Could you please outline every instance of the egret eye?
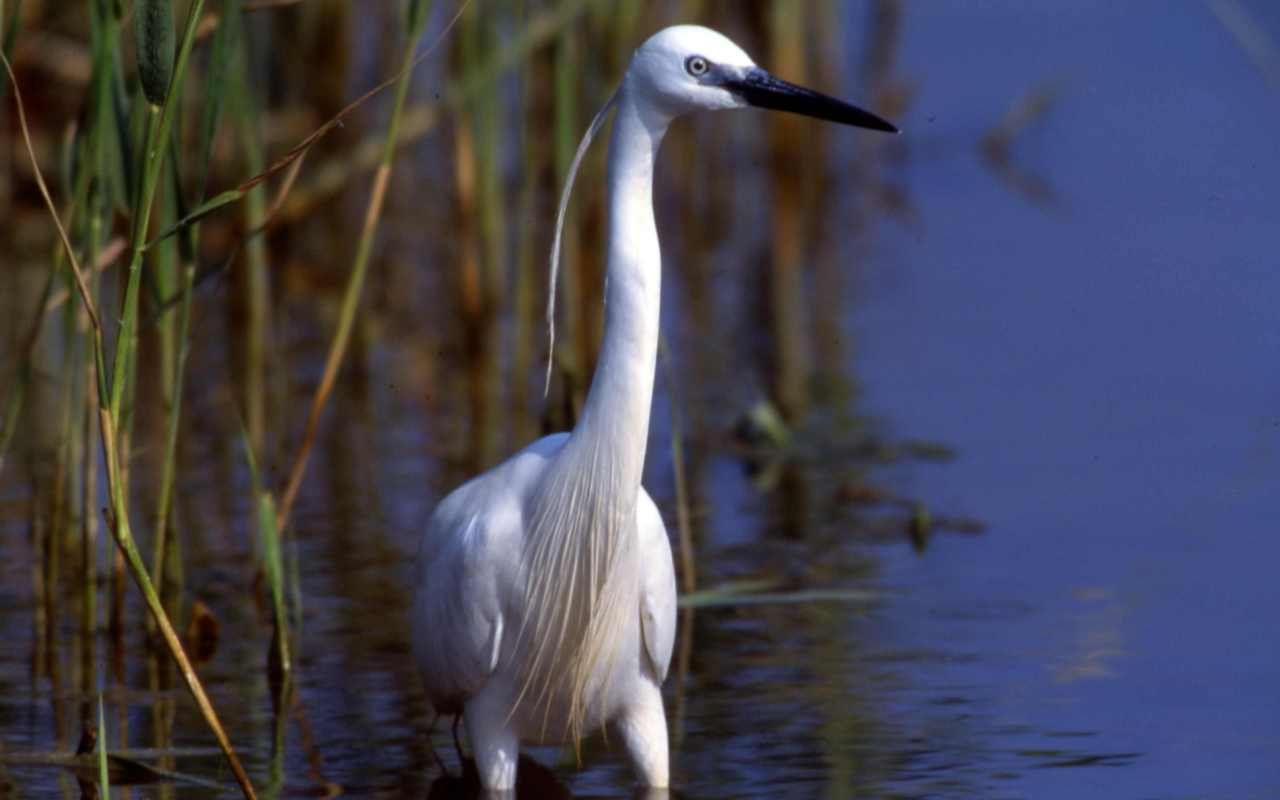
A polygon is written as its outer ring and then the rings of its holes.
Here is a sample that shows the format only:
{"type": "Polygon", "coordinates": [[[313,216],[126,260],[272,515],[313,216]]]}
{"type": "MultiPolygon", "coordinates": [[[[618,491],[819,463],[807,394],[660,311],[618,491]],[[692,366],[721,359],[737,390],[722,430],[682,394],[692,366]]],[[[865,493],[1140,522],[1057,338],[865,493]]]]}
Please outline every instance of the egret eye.
{"type": "Polygon", "coordinates": [[[692,76],[699,77],[707,73],[709,67],[709,63],[705,58],[696,55],[688,58],[685,63],[687,72],[692,76]]]}

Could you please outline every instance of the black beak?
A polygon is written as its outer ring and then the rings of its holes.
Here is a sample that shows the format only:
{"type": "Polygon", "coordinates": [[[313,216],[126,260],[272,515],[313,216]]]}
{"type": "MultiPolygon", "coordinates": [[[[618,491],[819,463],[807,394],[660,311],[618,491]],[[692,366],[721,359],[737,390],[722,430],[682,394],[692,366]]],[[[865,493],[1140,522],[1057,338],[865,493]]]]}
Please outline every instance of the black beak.
{"type": "Polygon", "coordinates": [[[842,101],[779,79],[761,68],[753,67],[738,75],[724,75],[720,84],[751,105],[758,107],[795,113],[833,122],[893,133],[900,132],[894,125],[874,114],[842,101]]]}

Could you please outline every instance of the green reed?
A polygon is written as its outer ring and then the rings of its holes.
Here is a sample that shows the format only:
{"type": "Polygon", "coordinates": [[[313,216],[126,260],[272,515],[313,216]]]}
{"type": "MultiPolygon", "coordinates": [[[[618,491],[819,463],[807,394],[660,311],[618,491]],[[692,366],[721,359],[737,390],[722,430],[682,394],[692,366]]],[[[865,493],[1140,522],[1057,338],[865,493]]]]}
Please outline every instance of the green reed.
{"type": "MultiPolygon", "coordinates": [[[[164,450],[153,533],[152,569],[154,581],[163,598],[165,589],[166,567],[171,547],[176,546],[177,537],[171,537],[172,520],[171,515],[173,489],[176,478],[176,456],[178,444],[185,370],[189,345],[192,287],[195,269],[194,256],[183,255],[180,263],[177,259],[176,246],[160,250],[162,265],[159,273],[168,277],[158,283],[161,291],[176,290],[182,299],[177,321],[167,314],[160,322],[163,397],[165,412],[164,450]]],[[[171,219],[176,216],[176,203],[171,203],[172,209],[165,215],[171,219]]]]}
{"type": "MultiPolygon", "coordinates": [[[[125,292],[112,367],[106,411],[102,413],[102,437],[107,464],[108,484],[113,511],[111,529],[135,580],[210,729],[214,732],[246,797],[254,797],[254,790],[181,645],[135,545],[129,520],[126,481],[129,452],[126,437],[114,442],[116,432],[129,430],[121,416],[126,385],[136,385],[138,298],[148,230],[157,189],[162,176],[169,137],[177,116],[182,87],[205,0],[192,0],[180,44],[174,53],[172,6],[169,0],[139,0],[135,14],[140,79],[147,103],[139,169],[141,176],[133,196],[132,223],[125,292]]],[[[105,389],[102,366],[104,359],[100,356],[100,385],[105,389]]]]}
{"type": "MultiPolygon", "coordinates": [[[[139,177],[134,186],[127,282],[117,331],[111,372],[107,372],[103,324],[77,255],[42,179],[37,180],[58,230],[85,310],[91,320],[100,435],[106,466],[110,502],[109,527],[135,581],[201,711],[222,748],[246,796],[254,797],[253,789],[175,633],[135,544],[128,512],[129,435],[132,415],[124,403],[136,384],[138,303],[147,231],[166,159],[166,148],[177,114],[177,102],[201,15],[204,0],[192,0],[180,45],[175,47],[171,3],[167,0],[139,0],[134,10],[140,83],[146,97],[139,177]]],[[[95,35],[119,31],[122,7],[91,4],[95,35]]],[[[95,67],[114,66],[115,60],[100,57],[109,48],[100,39],[94,44],[95,67]]],[[[33,165],[36,161],[20,97],[17,104],[24,136],[33,165]]],[[[97,130],[90,135],[101,137],[105,115],[100,104],[91,121],[97,130]]],[[[7,59],[3,61],[18,94],[16,81],[7,59]]],[[[99,73],[97,82],[109,80],[99,73]]]]}
{"type": "MultiPolygon", "coordinates": [[[[173,529],[173,494],[177,471],[178,444],[191,324],[192,295],[195,284],[199,229],[197,224],[183,229],[178,238],[145,247],[157,257],[157,293],[166,298],[177,296],[179,300],[177,321],[172,314],[161,314],[159,322],[161,380],[165,417],[163,462],[161,461],[159,491],[156,495],[155,527],[152,532],[151,571],[157,587],[164,596],[166,563],[180,563],[176,552],[180,540],[173,529]]],[[[212,158],[212,148],[227,90],[225,78],[239,24],[237,0],[224,0],[220,7],[219,24],[214,34],[205,84],[205,103],[202,109],[194,167],[193,194],[197,203],[204,200],[206,180],[212,158]]],[[[161,227],[170,228],[187,214],[187,202],[180,177],[180,158],[177,137],[172,136],[168,148],[172,185],[166,199],[161,227]]]]}
{"type": "MultiPolygon", "coordinates": [[[[181,264],[161,270],[162,274],[177,270],[177,287],[172,280],[161,286],[161,296],[169,297],[175,292],[181,298],[177,320],[167,313],[160,320],[164,398],[166,417],[164,449],[153,536],[152,567],[155,584],[164,592],[166,563],[170,558],[170,549],[178,540],[170,537],[173,490],[177,469],[176,464],[186,363],[189,350],[190,319],[198,249],[198,223],[183,229],[177,242],[164,242],[157,252],[170,261],[177,250],[181,264]]],[[[194,193],[196,204],[203,202],[214,142],[227,92],[226,77],[240,24],[240,0],[223,0],[206,70],[204,92],[205,100],[200,119],[198,149],[194,161],[195,172],[194,193]]],[[[180,161],[176,140],[170,148],[173,182],[167,206],[166,228],[185,216],[186,206],[181,182],[178,178],[180,161]]]]}
{"type": "Polygon", "coordinates": [[[664,376],[672,401],[671,441],[670,441],[676,505],[678,551],[680,555],[680,582],[681,592],[686,595],[692,594],[697,587],[696,564],[688,490],[684,459],[684,428],[680,409],[681,405],[675,369],[672,363],[672,357],[664,336],[659,341],[659,354],[664,366],[664,376]]]}
{"type": "Polygon", "coordinates": [[[106,738],[106,730],[103,697],[99,694],[97,700],[98,734],[96,752],[98,772],[98,787],[99,797],[105,800],[110,797],[110,785],[106,738]]]}

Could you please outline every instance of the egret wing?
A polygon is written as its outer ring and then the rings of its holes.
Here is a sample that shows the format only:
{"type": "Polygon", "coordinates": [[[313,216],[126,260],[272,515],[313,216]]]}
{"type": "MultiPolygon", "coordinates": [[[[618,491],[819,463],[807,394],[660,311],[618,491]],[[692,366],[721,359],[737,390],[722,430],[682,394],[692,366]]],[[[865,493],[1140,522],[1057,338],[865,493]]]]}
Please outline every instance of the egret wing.
{"type": "Polygon", "coordinates": [[[501,542],[512,536],[500,509],[468,514],[455,513],[471,504],[453,500],[460,492],[465,502],[470,486],[464,486],[440,505],[425,536],[420,559],[415,614],[415,651],[431,701],[439,710],[454,709],[480,689],[499,664],[505,624],[498,589],[508,567],[501,542]]]}
{"type": "Polygon", "coordinates": [[[536,441],[504,463],[453,491],[437,506],[420,544],[414,616],[414,649],[431,702],[441,712],[460,710],[462,703],[482,688],[502,662],[504,637],[518,621],[508,620],[511,598],[522,596],[523,509],[528,492],[536,485],[549,459],[562,447],[568,435],[559,433],[536,441]]]}
{"type": "Polygon", "coordinates": [[[676,590],[671,549],[665,525],[655,504],[647,492],[641,490],[637,510],[642,563],[644,568],[640,608],[643,651],[655,681],[660,684],[665,680],[671,659],[676,629],[676,590]]]}

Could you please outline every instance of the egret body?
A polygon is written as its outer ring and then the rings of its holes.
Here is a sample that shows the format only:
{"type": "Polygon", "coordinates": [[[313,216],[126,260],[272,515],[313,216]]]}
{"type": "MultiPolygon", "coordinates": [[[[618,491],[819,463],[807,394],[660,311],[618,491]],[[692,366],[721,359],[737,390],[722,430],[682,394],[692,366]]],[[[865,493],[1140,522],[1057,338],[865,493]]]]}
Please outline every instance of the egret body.
{"type": "Polygon", "coordinates": [[[676,591],[670,546],[661,515],[641,484],[657,355],[661,261],[652,200],[654,162],[671,121],[687,112],[756,106],[797,112],[837,122],[888,131],[895,127],[862,109],[773,78],[724,35],[699,26],[676,26],[655,34],[637,50],[618,90],[594,123],[583,148],[611,106],[615,113],[608,163],[607,279],[604,333],[597,368],[574,431],[545,437],[447,495],[434,512],[420,545],[413,616],[413,645],[430,701],[439,714],[462,713],[483,786],[491,790],[513,789],[520,742],[565,743],[610,724],[625,748],[641,783],[658,788],[669,784],[667,729],[660,688],[668,670],[676,627],[676,591]]]}

